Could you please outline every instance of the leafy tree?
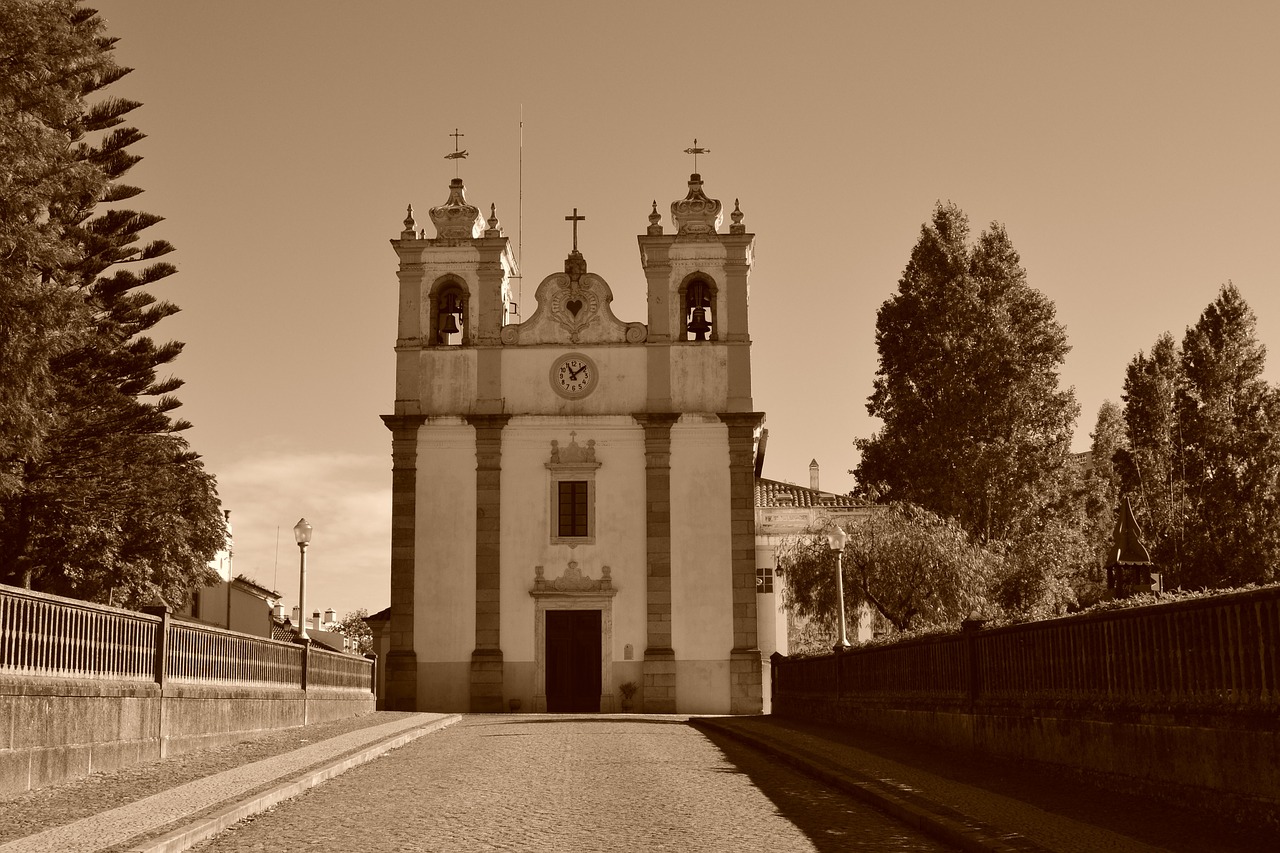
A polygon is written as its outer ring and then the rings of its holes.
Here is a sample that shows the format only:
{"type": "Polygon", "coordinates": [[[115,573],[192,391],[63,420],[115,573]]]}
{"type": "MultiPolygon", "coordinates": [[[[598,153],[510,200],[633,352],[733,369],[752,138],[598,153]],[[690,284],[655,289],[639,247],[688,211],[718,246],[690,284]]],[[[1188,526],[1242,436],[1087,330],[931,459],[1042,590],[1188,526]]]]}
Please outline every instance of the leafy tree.
{"type": "Polygon", "coordinates": [[[1235,287],[1228,282],[1184,336],[1180,363],[1183,380],[1175,402],[1182,435],[1179,447],[1180,476],[1184,479],[1189,513],[1196,522],[1187,531],[1186,551],[1178,580],[1185,586],[1230,586],[1274,580],[1280,553],[1280,394],[1260,377],[1265,365],[1265,347],[1256,339],[1254,314],[1235,287]]]}
{"type": "Polygon", "coordinates": [[[1090,604],[1099,600],[1104,584],[1100,576],[1096,541],[1091,539],[1085,526],[1060,518],[1053,518],[1042,527],[1003,544],[1003,549],[991,589],[992,602],[1007,616],[1020,619],[1040,619],[1063,615],[1078,608],[1082,604],[1090,604]]]}
{"type": "Polygon", "coordinates": [[[1185,335],[1180,350],[1169,333],[1161,336],[1149,355],[1140,352],[1129,365],[1125,385],[1125,418],[1129,448],[1117,454],[1123,490],[1129,495],[1155,561],[1165,574],[1166,586],[1217,587],[1275,580],[1280,548],[1280,394],[1260,377],[1265,364],[1265,349],[1255,336],[1255,317],[1236,288],[1228,282],[1185,335]]]}
{"type": "Polygon", "coordinates": [[[862,493],[914,503],[942,516],[956,519],[963,529],[983,540],[1006,538],[1029,526],[1052,500],[1066,459],[1077,408],[1072,390],[1059,390],[1058,371],[1069,348],[1051,302],[1027,284],[1025,271],[1003,227],[995,222],[971,246],[967,218],[956,206],[939,204],[920,236],[894,296],[880,306],[875,334],[881,360],[867,410],[884,421],[884,428],[870,438],[856,441],[862,457],[855,472],[862,493]]]}
{"type": "Polygon", "coordinates": [[[362,654],[371,654],[373,650],[373,640],[372,631],[364,620],[368,615],[367,608],[361,608],[347,613],[334,625],[334,630],[352,640],[354,644],[353,651],[362,654]]]}
{"type": "MultiPolygon", "coordinates": [[[[995,563],[991,554],[969,538],[957,525],[917,506],[895,502],[851,527],[842,562],[846,610],[851,613],[862,602],[868,603],[898,631],[957,624],[976,610],[987,610],[987,593],[995,563]]],[[[836,621],[835,555],[827,547],[823,530],[816,529],[783,541],[778,548],[778,571],[786,581],[785,604],[798,615],[829,625],[836,621]]]]}
{"type": "Polygon", "coordinates": [[[4,65],[22,79],[4,91],[3,150],[14,152],[21,166],[10,176],[19,189],[0,226],[2,246],[13,246],[3,269],[5,288],[29,307],[6,318],[0,349],[6,387],[10,372],[27,370],[28,384],[15,383],[0,403],[16,416],[0,445],[0,581],[86,598],[141,604],[158,596],[175,605],[215,578],[207,564],[225,536],[213,481],[179,433],[188,423],[170,418],[180,380],[156,375],[182,350],[179,343],[156,344],[146,333],[179,309],[140,290],[175,272],[171,264],[151,262],[173,250],[165,240],[139,245],[140,233],[160,217],[112,206],[141,192],[119,180],[139,158],[126,150],[143,135],[121,124],[138,103],[114,98],[87,99],[129,72],[114,62],[101,18],[74,0],[16,1],[0,12],[4,65]],[[150,262],[136,272],[125,265],[150,262]]]}
{"type": "Polygon", "coordinates": [[[1176,407],[1177,394],[1183,380],[1177,347],[1171,334],[1163,333],[1148,353],[1139,352],[1127,367],[1123,393],[1127,446],[1116,454],[1122,492],[1131,498],[1137,520],[1145,534],[1154,560],[1175,574],[1181,565],[1187,515],[1185,500],[1185,480],[1180,470],[1177,450],[1181,442],[1181,428],[1176,407]]]}

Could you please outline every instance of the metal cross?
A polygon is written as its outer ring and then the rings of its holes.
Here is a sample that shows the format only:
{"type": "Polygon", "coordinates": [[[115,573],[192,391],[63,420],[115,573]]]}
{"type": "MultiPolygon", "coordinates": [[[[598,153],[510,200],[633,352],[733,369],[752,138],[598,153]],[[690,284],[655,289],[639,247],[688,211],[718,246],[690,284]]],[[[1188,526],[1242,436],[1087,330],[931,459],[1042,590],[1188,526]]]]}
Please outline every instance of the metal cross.
{"type": "Polygon", "coordinates": [[[458,161],[467,157],[469,153],[465,150],[459,150],[459,138],[465,136],[465,134],[461,134],[455,126],[455,132],[448,135],[455,139],[455,152],[445,155],[445,159],[451,159],[455,160],[455,177],[458,177],[459,165],[458,161]]]}
{"type": "Polygon", "coordinates": [[[577,209],[573,208],[573,215],[564,217],[566,221],[572,221],[573,225],[573,251],[578,252],[577,241],[577,221],[585,221],[586,217],[578,215],[577,209]]]}
{"type": "Polygon", "coordinates": [[[693,147],[685,149],[683,153],[692,154],[694,158],[694,172],[698,172],[697,163],[697,156],[700,154],[705,154],[710,153],[710,149],[699,147],[695,137],[693,147]]]}

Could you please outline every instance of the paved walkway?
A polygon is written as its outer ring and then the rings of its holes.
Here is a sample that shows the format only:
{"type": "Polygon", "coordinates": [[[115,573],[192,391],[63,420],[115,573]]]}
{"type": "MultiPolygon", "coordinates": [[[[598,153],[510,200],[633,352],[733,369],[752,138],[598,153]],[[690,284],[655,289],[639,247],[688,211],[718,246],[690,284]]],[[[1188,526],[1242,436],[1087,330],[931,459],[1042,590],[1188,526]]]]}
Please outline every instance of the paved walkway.
{"type": "Polygon", "coordinates": [[[927,851],[941,853],[951,849],[865,805],[740,744],[723,751],[679,717],[629,716],[481,716],[476,715],[337,778],[295,800],[194,848],[202,853],[244,853],[290,849],[300,843],[315,849],[389,853],[397,851],[603,851],[724,851],[728,853],[782,853],[786,851],[927,851]]]}
{"type": "Polygon", "coordinates": [[[93,777],[0,800],[0,852],[65,851],[72,853],[170,852],[191,849],[215,853],[287,849],[300,845],[367,851],[571,850],[820,851],[1116,851],[1122,853],[1280,850],[1280,835],[1241,830],[1227,823],[1088,787],[1069,774],[1049,772],[1035,765],[1012,765],[764,717],[698,718],[636,716],[454,716],[381,712],[354,719],[277,732],[244,743],[93,777]],[[254,819],[209,837],[253,814],[254,819]]]}

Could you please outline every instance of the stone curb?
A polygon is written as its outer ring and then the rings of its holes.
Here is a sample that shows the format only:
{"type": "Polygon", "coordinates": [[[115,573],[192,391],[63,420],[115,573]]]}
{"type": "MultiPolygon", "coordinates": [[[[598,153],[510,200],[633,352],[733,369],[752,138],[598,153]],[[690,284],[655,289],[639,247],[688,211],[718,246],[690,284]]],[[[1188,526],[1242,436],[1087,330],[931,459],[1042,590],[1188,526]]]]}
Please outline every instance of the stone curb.
{"type": "Polygon", "coordinates": [[[930,800],[919,792],[895,791],[890,783],[858,772],[829,758],[763,738],[709,718],[690,718],[690,724],[702,730],[719,733],[780,759],[823,783],[863,800],[918,830],[970,853],[1053,853],[1049,850],[1016,833],[1005,831],[966,816],[952,808],[930,800]]]}
{"type": "Polygon", "coordinates": [[[193,821],[160,837],[127,848],[128,853],[179,853],[248,817],[266,810],[352,768],[368,762],[391,750],[457,722],[461,717],[457,714],[451,714],[388,738],[351,755],[310,771],[295,779],[222,808],[216,813],[193,821]]]}

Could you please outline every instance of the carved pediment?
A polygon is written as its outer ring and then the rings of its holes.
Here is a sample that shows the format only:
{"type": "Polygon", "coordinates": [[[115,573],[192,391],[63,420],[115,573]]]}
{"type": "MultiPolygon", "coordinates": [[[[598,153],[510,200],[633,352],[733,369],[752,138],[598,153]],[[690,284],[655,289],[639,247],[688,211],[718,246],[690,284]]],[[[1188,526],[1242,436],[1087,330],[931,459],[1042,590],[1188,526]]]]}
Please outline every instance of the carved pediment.
{"type": "Polygon", "coordinates": [[[550,580],[545,579],[543,566],[535,566],[535,579],[530,594],[535,596],[542,595],[571,594],[599,596],[603,595],[612,596],[617,592],[612,586],[610,566],[601,566],[601,578],[594,579],[581,573],[578,562],[570,561],[560,577],[550,580]]]}
{"type": "Polygon", "coordinates": [[[505,326],[501,332],[501,343],[508,345],[558,343],[565,344],[594,343],[643,343],[647,337],[647,327],[642,323],[623,323],[614,316],[610,307],[613,298],[611,290],[602,277],[572,268],[570,273],[557,273],[545,278],[536,290],[537,308],[531,317],[523,323],[505,326]]]}

